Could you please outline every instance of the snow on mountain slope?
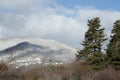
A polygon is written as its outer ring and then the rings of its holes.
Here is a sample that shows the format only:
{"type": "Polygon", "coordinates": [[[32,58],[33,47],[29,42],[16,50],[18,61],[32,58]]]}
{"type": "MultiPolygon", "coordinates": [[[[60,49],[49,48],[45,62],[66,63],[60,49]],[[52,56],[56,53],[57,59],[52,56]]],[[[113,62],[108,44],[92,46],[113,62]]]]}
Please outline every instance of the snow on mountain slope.
{"type": "Polygon", "coordinates": [[[48,63],[57,64],[69,63],[72,62],[75,58],[76,51],[75,49],[70,47],[66,45],[53,40],[42,39],[36,38],[13,38],[11,39],[4,39],[0,40],[0,61],[5,62],[11,65],[15,65],[17,67],[29,65],[34,64],[50,64],[48,63]]]}

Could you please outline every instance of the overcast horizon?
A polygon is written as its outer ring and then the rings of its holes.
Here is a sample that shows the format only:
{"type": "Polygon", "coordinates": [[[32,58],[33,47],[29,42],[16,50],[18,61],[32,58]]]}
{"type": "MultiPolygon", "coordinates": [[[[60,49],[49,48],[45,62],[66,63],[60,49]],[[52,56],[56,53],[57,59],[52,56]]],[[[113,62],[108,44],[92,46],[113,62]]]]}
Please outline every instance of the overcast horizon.
{"type": "Polygon", "coordinates": [[[120,19],[120,10],[119,5],[120,1],[116,0],[116,2],[112,0],[100,0],[102,1],[94,0],[89,1],[87,0],[0,0],[0,36],[1,40],[3,38],[22,37],[34,37],[46,39],[50,39],[58,41],[73,47],[76,48],[81,48],[80,43],[83,39],[84,41],[84,35],[87,30],[87,23],[88,19],[92,19],[94,17],[100,17],[101,22],[101,26],[105,28],[105,32],[107,39],[110,35],[110,34],[113,24],[115,21],[120,19]]]}

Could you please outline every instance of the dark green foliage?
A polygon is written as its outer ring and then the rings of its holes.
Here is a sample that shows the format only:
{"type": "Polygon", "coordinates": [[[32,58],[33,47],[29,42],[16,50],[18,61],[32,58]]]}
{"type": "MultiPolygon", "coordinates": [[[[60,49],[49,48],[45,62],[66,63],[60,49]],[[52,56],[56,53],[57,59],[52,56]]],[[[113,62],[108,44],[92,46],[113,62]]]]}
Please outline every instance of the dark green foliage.
{"type": "Polygon", "coordinates": [[[101,28],[100,21],[98,17],[94,18],[90,20],[88,20],[88,30],[85,34],[85,39],[82,43],[83,47],[84,46],[83,50],[79,51],[78,52],[77,56],[76,54],[77,60],[82,59],[88,62],[88,63],[96,68],[99,67],[97,68],[102,68],[104,64],[104,54],[101,52],[102,44],[106,39],[104,37],[105,35],[103,31],[104,31],[104,28],[101,28]]]}
{"type": "Polygon", "coordinates": [[[77,61],[81,59],[82,60],[87,60],[89,56],[90,51],[88,50],[90,49],[86,48],[85,49],[78,51],[77,50],[78,54],[76,54],[77,61]]]}
{"type": "Polygon", "coordinates": [[[107,67],[107,64],[105,60],[105,54],[98,52],[99,53],[95,52],[88,60],[87,62],[90,63],[90,64],[94,70],[99,70],[104,68],[107,67]]]}
{"type": "Polygon", "coordinates": [[[107,56],[107,57],[109,64],[111,64],[114,68],[119,69],[120,69],[120,20],[117,20],[114,24],[111,34],[112,34],[110,41],[110,43],[108,45],[107,52],[106,50],[107,56]]]}

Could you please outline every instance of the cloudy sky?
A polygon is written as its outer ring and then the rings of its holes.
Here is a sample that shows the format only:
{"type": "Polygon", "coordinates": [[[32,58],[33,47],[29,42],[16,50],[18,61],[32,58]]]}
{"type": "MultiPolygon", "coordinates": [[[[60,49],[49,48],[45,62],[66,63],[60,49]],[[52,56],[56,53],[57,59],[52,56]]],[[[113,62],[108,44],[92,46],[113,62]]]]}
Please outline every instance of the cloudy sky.
{"type": "Polygon", "coordinates": [[[120,4],[119,6],[120,0],[0,0],[0,38],[4,38],[21,37],[35,37],[47,39],[51,39],[59,41],[68,45],[76,48],[80,48],[81,47],[79,43],[83,40],[84,40],[84,34],[87,30],[87,20],[92,18],[95,17],[100,17],[101,21],[101,25],[106,29],[105,33],[108,35],[105,37],[109,37],[110,33],[110,31],[112,28],[113,23],[117,20],[120,19],[120,4]]]}

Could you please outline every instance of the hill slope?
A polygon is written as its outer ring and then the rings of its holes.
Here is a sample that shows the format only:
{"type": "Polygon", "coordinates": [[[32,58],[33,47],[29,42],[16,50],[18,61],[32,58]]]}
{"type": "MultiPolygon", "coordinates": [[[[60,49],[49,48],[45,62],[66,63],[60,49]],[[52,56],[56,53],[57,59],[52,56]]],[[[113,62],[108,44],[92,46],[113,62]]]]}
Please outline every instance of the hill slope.
{"type": "Polygon", "coordinates": [[[68,63],[72,62],[75,58],[76,49],[75,51],[75,49],[70,47],[66,45],[53,40],[40,39],[36,38],[12,38],[14,39],[10,39],[0,40],[0,60],[1,62],[5,62],[9,64],[9,65],[13,65],[17,67],[23,66],[27,66],[33,64],[59,64],[68,63]]]}

